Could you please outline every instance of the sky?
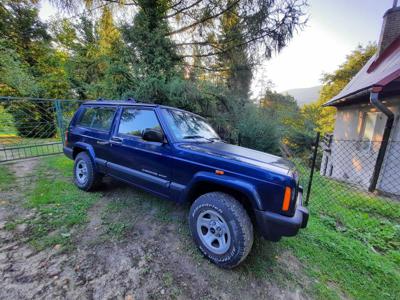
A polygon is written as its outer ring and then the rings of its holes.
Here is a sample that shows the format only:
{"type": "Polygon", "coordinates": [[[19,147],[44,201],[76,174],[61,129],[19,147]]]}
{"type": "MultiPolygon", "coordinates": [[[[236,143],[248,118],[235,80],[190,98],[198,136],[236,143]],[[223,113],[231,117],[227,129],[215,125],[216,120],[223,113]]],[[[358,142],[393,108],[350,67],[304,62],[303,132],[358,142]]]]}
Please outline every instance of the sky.
{"type": "Polygon", "coordinates": [[[255,73],[252,90],[255,95],[265,87],[267,79],[274,83],[274,89],[280,92],[295,88],[302,88],[320,85],[321,73],[334,71],[359,44],[365,45],[369,42],[374,42],[378,40],[382,23],[382,17],[386,10],[392,7],[394,0],[309,0],[309,20],[305,29],[297,33],[286,48],[270,60],[262,64],[255,73]]]}
{"type": "MultiPolygon", "coordinates": [[[[273,89],[280,92],[295,88],[304,88],[319,85],[322,72],[333,72],[359,44],[365,45],[369,42],[374,42],[378,40],[382,23],[383,13],[392,6],[394,0],[309,0],[309,21],[304,29],[296,33],[288,46],[269,60],[261,64],[254,73],[252,88],[253,97],[257,97],[264,90],[269,80],[273,82],[273,89]]],[[[48,4],[47,0],[41,3],[40,17],[46,20],[58,12],[48,4]]]]}

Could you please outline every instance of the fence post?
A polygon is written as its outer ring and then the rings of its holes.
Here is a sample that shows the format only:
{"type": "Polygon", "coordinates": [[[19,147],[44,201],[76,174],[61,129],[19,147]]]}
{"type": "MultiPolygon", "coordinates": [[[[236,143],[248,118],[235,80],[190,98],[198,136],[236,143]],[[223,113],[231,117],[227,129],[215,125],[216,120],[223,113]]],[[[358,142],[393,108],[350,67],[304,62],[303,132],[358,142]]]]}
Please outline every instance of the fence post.
{"type": "Polygon", "coordinates": [[[63,123],[63,118],[62,107],[60,101],[61,100],[55,100],[55,105],[57,120],[58,125],[60,132],[62,142],[63,146],[65,142],[64,130],[63,123]]]}
{"type": "Polygon", "coordinates": [[[305,205],[308,205],[310,196],[312,183],[313,179],[314,172],[316,161],[317,154],[319,145],[320,136],[320,132],[317,132],[316,141],[315,139],[313,155],[312,160],[312,165],[311,167],[309,180],[307,190],[305,205]]]}

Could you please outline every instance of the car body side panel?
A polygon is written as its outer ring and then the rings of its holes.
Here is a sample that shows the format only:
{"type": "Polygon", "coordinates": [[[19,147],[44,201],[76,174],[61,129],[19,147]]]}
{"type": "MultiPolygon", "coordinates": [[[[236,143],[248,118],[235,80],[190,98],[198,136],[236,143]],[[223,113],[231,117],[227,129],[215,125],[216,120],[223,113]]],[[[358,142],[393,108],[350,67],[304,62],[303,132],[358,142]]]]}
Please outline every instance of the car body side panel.
{"type": "Polygon", "coordinates": [[[183,192],[181,196],[183,201],[187,200],[188,195],[191,190],[195,188],[197,184],[205,184],[210,183],[217,184],[224,187],[241,193],[247,196],[247,197],[251,202],[252,207],[255,209],[264,210],[263,203],[254,185],[250,184],[250,183],[228,175],[216,175],[218,174],[202,171],[200,171],[194,175],[191,181],[186,187],[183,192]]]}
{"type": "MultiPolygon", "coordinates": [[[[251,199],[253,205],[255,204],[262,210],[280,211],[284,192],[286,176],[279,176],[279,182],[283,184],[278,184],[259,179],[245,174],[240,169],[245,168],[236,162],[233,166],[228,162],[221,160],[221,158],[203,154],[189,152],[185,150],[182,151],[178,150],[172,158],[171,156],[173,166],[172,173],[171,196],[177,200],[182,201],[188,200],[182,194],[187,195],[191,185],[197,174],[211,174],[208,177],[204,176],[203,181],[207,181],[214,183],[222,184],[227,187],[233,187],[236,179],[238,185],[236,191],[240,187],[245,194],[251,199]],[[220,175],[214,176],[216,170],[224,171],[224,175],[220,175]]],[[[252,171],[256,174],[260,171],[255,169],[252,171]]]]}
{"type": "Polygon", "coordinates": [[[119,177],[123,177],[134,182],[139,185],[143,186],[150,190],[154,190],[158,194],[169,195],[169,185],[171,178],[171,169],[172,167],[169,160],[169,155],[164,154],[169,153],[171,147],[157,143],[145,142],[132,139],[124,139],[121,144],[112,144],[111,148],[117,153],[109,160],[108,166],[108,170],[111,174],[119,177]]]}

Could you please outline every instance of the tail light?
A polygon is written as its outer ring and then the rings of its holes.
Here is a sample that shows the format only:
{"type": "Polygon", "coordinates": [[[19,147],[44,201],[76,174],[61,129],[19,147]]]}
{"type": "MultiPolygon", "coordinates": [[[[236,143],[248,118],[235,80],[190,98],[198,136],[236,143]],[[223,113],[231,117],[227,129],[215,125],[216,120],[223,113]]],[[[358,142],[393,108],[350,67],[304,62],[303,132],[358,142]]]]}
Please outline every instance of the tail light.
{"type": "Polygon", "coordinates": [[[65,135],[64,144],[66,145],[68,141],[68,130],[65,131],[65,135]]]}
{"type": "Polygon", "coordinates": [[[286,187],[285,189],[283,201],[282,207],[282,211],[288,211],[290,206],[291,198],[292,189],[290,187],[286,187]]]}

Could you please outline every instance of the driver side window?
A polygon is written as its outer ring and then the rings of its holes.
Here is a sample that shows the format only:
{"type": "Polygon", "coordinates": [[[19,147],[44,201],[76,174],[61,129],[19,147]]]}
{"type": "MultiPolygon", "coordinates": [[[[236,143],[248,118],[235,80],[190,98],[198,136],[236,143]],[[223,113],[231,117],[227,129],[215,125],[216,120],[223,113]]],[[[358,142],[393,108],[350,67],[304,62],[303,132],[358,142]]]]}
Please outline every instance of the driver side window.
{"type": "Polygon", "coordinates": [[[118,134],[134,136],[141,137],[144,130],[147,129],[161,130],[160,124],[154,111],[153,110],[132,108],[124,108],[122,114],[118,130],[118,134]]]}

